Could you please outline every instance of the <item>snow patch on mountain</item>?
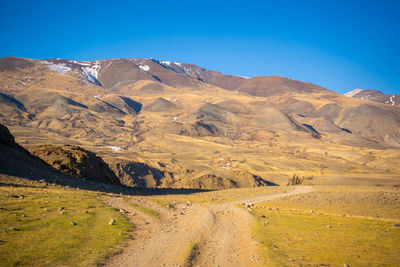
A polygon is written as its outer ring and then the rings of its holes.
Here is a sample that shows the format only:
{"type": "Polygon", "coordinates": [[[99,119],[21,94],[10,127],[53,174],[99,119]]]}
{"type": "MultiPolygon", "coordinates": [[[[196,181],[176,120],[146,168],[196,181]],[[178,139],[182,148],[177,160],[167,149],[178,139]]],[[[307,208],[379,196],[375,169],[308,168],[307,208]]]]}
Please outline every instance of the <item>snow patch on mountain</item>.
{"type": "Polygon", "coordinates": [[[166,65],[170,66],[171,62],[169,61],[160,61],[160,63],[166,65]]]}
{"type": "Polygon", "coordinates": [[[47,61],[41,61],[41,63],[46,64],[48,68],[54,71],[56,71],[62,74],[64,74],[72,70],[71,69],[71,68],[67,66],[63,63],[54,63],[47,61]]]}
{"type": "Polygon", "coordinates": [[[124,149],[116,146],[109,146],[110,149],[115,152],[124,151],[124,149]]]}
{"type": "Polygon", "coordinates": [[[86,75],[85,79],[86,79],[91,83],[96,84],[98,83],[97,78],[98,77],[96,77],[90,72],[86,69],[83,69],[84,74],[86,75]]]}
{"type": "Polygon", "coordinates": [[[100,62],[98,61],[94,61],[90,62],[81,62],[77,64],[84,65],[84,63],[88,63],[87,67],[84,67],[85,72],[89,74],[94,78],[97,80],[100,67],[100,62]]]}
{"type": "Polygon", "coordinates": [[[147,65],[139,65],[139,68],[144,71],[148,72],[150,69],[151,68],[147,65]]]}
{"type": "Polygon", "coordinates": [[[362,89],[355,89],[351,91],[344,94],[344,95],[348,97],[352,97],[357,94],[361,92],[362,91],[364,90],[362,89]]]}
{"type": "Polygon", "coordinates": [[[250,77],[237,75],[233,75],[234,77],[238,77],[246,79],[250,79],[250,77]]]}
{"type": "Polygon", "coordinates": [[[392,95],[389,100],[390,100],[392,106],[393,105],[395,104],[395,103],[393,99],[395,96],[396,95],[392,95]]]}

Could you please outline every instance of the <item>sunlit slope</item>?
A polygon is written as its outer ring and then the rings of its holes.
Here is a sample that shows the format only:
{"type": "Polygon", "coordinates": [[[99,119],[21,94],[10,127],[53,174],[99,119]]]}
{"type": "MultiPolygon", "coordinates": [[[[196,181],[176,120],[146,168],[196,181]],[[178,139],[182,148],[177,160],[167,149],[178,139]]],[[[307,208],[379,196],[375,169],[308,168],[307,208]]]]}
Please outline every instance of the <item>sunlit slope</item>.
{"type": "MultiPolygon", "coordinates": [[[[142,186],[171,187],[199,187],[222,188],[259,185],[257,176],[267,183],[284,184],[294,173],[308,178],[308,183],[346,183],[399,184],[399,163],[400,111],[398,107],[345,97],[315,85],[278,77],[259,77],[247,79],[204,70],[197,73],[194,65],[159,62],[148,59],[121,59],[90,62],[78,62],[63,60],[40,61],[27,59],[3,58],[0,62],[0,78],[1,94],[0,118],[2,123],[9,127],[18,142],[25,146],[47,143],[60,144],[69,143],[79,145],[101,156],[110,164],[138,162],[158,170],[160,175],[147,174],[140,178],[142,186]],[[246,86],[257,89],[241,90],[246,86]],[[345,176],[350,179],[338,179],[345,176]]],[[[131,175],[127,169],[122,171],[125,178],[131,175]]]]}

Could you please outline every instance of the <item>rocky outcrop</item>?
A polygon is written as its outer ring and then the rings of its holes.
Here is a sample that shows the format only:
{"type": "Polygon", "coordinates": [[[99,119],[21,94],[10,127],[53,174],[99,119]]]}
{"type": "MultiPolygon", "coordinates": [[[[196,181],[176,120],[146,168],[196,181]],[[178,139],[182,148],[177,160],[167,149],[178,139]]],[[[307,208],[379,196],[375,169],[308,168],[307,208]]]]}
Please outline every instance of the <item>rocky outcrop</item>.
{"type": "Polygon", "coordinates": [[[77,146],[71,145],[64,145],[60,146],[54,145],[49,145],[40,145],[29,147],[28,150],[34,155],[40,158],[53,167],[67,174],[83,179],[110,184],[119,185],[120,183],[119,179],[104,161],[94,153],[77,146]]]}
{"type": "Polygon", "coordinates": [[[221,174],[205,174],[198,176],[200,177],[184,179],[176,184],[176,187],[192,188],[199,189],[207,189],[216,190],[233,188],[250,187],[272,186],[277,185],[245,170],[239,169],[233,169],[221,174]]]}
{"type": "Polygon", "coordinates": [[[20,147],[16,143],[13,136],[11,134],[7,127],[1,124],[0,125],[0,144],[11,147],[20,147]]]}
{"type": "Polygon", "coordinates": [[[109,165],[111,168],[119,178],[121,183],[128,186],[145,188],[146,187],[165,187],[167,178],[171,176],[160,170],[156,168],[152,167],[145,163],[135,162],[121,162],[109,165]]]}
{"type": "Polygon", "coordinates": [[[16,176],[39,180],[39,179],[43,179],[50,180],[58,179],[61,173],[47,164],[39,158],[31,154],[23,147],[17,143],[7,127],[1,124],[0,125],[0,174],[16,176]]]}

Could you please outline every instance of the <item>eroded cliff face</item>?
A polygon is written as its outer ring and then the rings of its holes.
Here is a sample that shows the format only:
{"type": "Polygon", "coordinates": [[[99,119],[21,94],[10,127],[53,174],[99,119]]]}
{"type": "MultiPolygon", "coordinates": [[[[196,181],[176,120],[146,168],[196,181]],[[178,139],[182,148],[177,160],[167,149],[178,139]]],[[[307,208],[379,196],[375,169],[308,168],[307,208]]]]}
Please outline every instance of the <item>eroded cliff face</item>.
{"type": "Polygon", "coordinates": [[[32,154],[40,158],[53,167],[65,173],[82,179],[117,185],[121,184],[120,183],[119,179],[104,161],[94,153],[77,146],[69,145],[58,146],[54,145],[38,145],[27,148],[32,154]]]}

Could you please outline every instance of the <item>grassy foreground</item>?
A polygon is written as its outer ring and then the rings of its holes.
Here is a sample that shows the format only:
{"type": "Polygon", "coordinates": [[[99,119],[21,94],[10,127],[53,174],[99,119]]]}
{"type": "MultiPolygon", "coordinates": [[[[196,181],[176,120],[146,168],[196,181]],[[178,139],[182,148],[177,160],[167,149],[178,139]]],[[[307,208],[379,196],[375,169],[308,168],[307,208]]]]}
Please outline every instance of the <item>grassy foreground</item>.
{"type": "Polygon", "coordinates": [[[28,266],[58,266],[62,265],[75,266],[92,266],[100,264],[109,256],[117,252],[123,240],[130,236],[129,232],[133,229],[133,225],[115,209],[107,206],[99,199],[96,193],[77,190],[58,188],[51,188],[44,185],[14,178],[0,177],[0,261],[2,266],[13,266],[17,265],[28,266]],[[113,225],[108,224],[111,219],[117,222],[113,225]]]}
{"type": "MultiPolygon", "coordinates": [[[[365,191],[375,194],[375,189],[361,189],[359,193],[353,190],[353,194],[345,190],[340,192],[336,189],[324,189],[304,196],[294,196],[274,201],[257,204],[249,211],[256,217],[256,222],[253,227],[253,234],[259,243],[260,253],[265,260],[265,266],[343,266],[347,264],[351,266],[400,266],[400,230],[398,218],[391,218],[387,219],[380,216],[376,216],[377,210],[370,210],[368,215],[365,208],[373,204],[378,208],[376,198],[369,198],[365,191]],[[347,205],[342,205],[350,199],[359,205],[358,209],[355,206],[352,215],[347,205]],[[332,200],[336,200],[332,207],[326,204],[321,195],[321,191],[332,200]],[[313,209],[310,209],[310,201],[313,201],[313,209]]],[[[395,205],[389,201],[383,202],[380,208],[385,212],[388,207],[393,208],[393,213],[397,214],[399,204],[395,205]]],[[[385,200],[390,199],[390,194],[394,192],[393,199],[397,199],[399,195],[397,191],[379,192],[385,195],[385,200]]]]}

